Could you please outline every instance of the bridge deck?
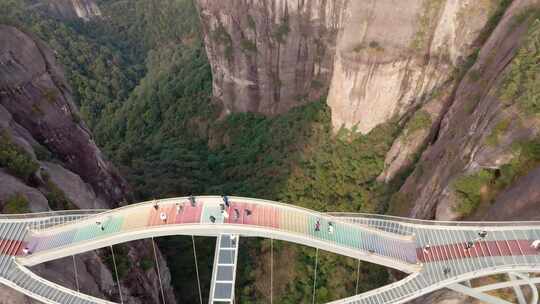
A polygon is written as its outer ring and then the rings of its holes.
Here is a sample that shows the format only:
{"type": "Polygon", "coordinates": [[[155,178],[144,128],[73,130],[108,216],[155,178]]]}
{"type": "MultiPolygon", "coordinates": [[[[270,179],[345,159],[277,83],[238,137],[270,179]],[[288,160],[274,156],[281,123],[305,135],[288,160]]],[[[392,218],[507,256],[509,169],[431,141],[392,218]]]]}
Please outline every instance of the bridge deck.
{"type": "Polygon", "coordinates": [[[455,283],[481,276],[510,271],[540,271],[540,256],[538,251],[531,247],[532,240],[540,239],[540,223],[491,224],[483,223],[457,225],[453,223],[440,223],[371,215],[341,216],[322,214],[305,209],[272,202],[243,198],[230,198],[231,205],[222,212],[220,197],[199,197],[193,207],[186,198],[161,200],[156,209],[152,202],[133,205],[97,214],[52,214],[33,217],[0,217],[0,282],[12,287],[45,303],[111,303],[72,291],[38,277],[24,267],[68,255],[138,238],[175,234],[196,234],[205,235],[236,234],[244,236],[260,236],[288,240],[398,268],[407,267],[412,274],[403,280],[356,296],[336,301],[331,303],[361,303],[366,304],[403,303],[419,296],[455,283]],[[477,233],[483,229],[488,232],[485,238],[479,238],[477,233]],[[474,247],[467,249],[465,243],[474,239],[474,247]],[[31,255],[23,255],[22,248],[30,249],[31,255]]]}

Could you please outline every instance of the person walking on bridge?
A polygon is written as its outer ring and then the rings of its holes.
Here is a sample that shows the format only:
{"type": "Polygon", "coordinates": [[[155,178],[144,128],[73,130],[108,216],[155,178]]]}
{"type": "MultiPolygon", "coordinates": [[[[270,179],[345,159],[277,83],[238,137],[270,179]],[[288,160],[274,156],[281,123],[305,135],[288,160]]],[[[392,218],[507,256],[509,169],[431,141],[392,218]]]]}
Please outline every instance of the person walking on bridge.
{"type": "Polygon", "coordinates": [[[316,223],[315,224],[315,231],[318,231],[316,232],[320,231],[320,219],[317,219],[316,223]]]}
{"type": "Polygon", "coordinates": [[[333,224],[334,223],[330,222],[328,224],[328,232],[329,234],[333,234],[334,230],[333,224]]]}
{"type": "Polygon", "coordinates": [[[531,247],[538,250],[539,248],[540,250],[540,239],[536,239],[538,240],[534,240],[531,245],[531,247]]]}
{"type": "Polygon", "coordinates": [[[166,223],[167,219],[167,216],[165,212],[161,212],[160,214],[160,218],[162,222],[166,223]]]}
{"type": "Polygon", "coordinates": [[[190,197],[189,195],[189,200],[192,207],[196,207],[196,203],[195,198],[192,194],[190,197]]]}
{"type": "Polygon", "coordinates": [[[431,248],[429,244],[426,244],[423,250],[424,254],[428,254],[430,252],[430,248],[431,248]]]}
{"type": "Polygon", "coordinates": [[[229,208],[230,207],[230,203],[228,197],[225,195],[223,196],[222,197],[226,208],[229,208]]]}
{"type": "Polygon", "coordinates": [[[180,214],[183,210],[183,205],[179,203],[176,203],[176,208],[177,214],[180,214]]]}

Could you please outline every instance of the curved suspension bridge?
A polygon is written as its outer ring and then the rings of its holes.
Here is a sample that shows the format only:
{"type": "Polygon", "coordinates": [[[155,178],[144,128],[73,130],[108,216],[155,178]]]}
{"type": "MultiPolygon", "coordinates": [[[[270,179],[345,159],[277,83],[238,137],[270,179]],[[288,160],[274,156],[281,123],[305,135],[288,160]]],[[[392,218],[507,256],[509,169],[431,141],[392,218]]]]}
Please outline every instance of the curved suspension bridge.
{"type": "Polygon", "coordinates": [[[113,302],[86,295],[43,279],[27,268],[48,261],[134,240],[172,235],[217,236],[217,242],[209,303],[234,303],[234,286],[239,237],[261,237],[298,243],[343,255],[396,269],[409,274],[406,278],[374,290],[331,302],[368,304],[403,303],[440,289],[447,288],[479,299],[487,303],[506,304],[511,302],[489,295],[489,291],[505,288],[513,288],[518,304],[538,304],[539,298],[536,286],[540,281],[540,222],[441,222],[365,214],[323,213],[277,202],[241,197],[200,196],[165,199],[135,204],[111,210],[84,210],[15,215],[1,215],[0,220],[0,282],[39,301],[46,303],[92,304],[113,302]],[[495,274],[507,274],[507,281],[472,287],[469,280],[495,274]]]}

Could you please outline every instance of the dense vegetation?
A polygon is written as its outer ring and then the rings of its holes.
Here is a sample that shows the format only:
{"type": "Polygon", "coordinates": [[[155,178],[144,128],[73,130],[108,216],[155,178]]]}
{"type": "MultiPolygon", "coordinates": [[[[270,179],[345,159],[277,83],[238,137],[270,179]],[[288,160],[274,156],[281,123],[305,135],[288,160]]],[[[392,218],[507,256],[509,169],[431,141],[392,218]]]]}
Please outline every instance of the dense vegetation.
{"type": "Polygon", "coordinates": [[[38,169],[38,165],[27,152],[14,143],[9,134],[0,128],[0,167],[5,168],[10,173],[24,181],[28,181],[32,174],[38,169]]]}
{"type": "Polygon", "coordinates": [[[27,198],[23,195],[19,193],[13,195],[3,202],[2,210],[2,213],[11,214],[19,214],[26,213],[30,211],[29,206],[29,202],[27,198]]]}
{"type": "Polygon", "coordinates": [[[538,72],[538,58],[540,55],[540,47],[538,40],[540,37],[540,10],[527,11],[522,17],[531,24],[526,38],[512,62],[510,67],[510,71],[506,77],[501,90],[501,98],[508,103],[516,103],[524,113],[531,115],[536,115],[540,114],[540,76],[538,72]]]}

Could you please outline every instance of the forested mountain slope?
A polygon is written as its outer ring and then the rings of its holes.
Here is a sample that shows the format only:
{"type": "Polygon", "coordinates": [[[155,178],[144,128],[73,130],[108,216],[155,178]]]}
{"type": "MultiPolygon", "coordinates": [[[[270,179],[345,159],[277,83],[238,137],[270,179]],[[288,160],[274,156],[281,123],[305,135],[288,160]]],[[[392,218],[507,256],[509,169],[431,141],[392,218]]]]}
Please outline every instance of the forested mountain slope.
{"type": "MultiPolygon", "coordinates": [[[[33,20],[26,20],[27,24],[11,19],[6,21],[14,26],[0,25],[0,203],[1,213],[18,213],[68,209],[113,208],[133,198],[130,188],[118,171],[106,158],[95,143],[92,133],[83,120],[73,100],[71,87],[66,80],[62,66],[57,63],[58,51],[53,51],[35,35],[41,32],[28,30],[31,26],[42,27],[53,22],[44,21],[41,25],[39,16],[35,15],[33,20]]],[[[102,250],[77,256],[75,260],[68,258],[38,266],[34,270],[46,278],[75,289],[74,260],[77,264],[78,280],[82,291],[106,299],[117,300],[119,295],[113,272],[110,251],[102,250]]],[[[116,246],[116,252],[123,255],[118,261],[124,299],[134,303],[158,302],[160,298],[150,242],[133,242],[123,246],[116,246]],[[149,266],[145,267],[136,266],[142,263],[149,266]]],[[[9,292],[2,286],[2,300],[11,303],[28,303],[24,296],[9,292]]],[[[160,256],[167,297],[174,302],[174,295],[170,285],[170,276],[163,260],[160,256]]]]}

